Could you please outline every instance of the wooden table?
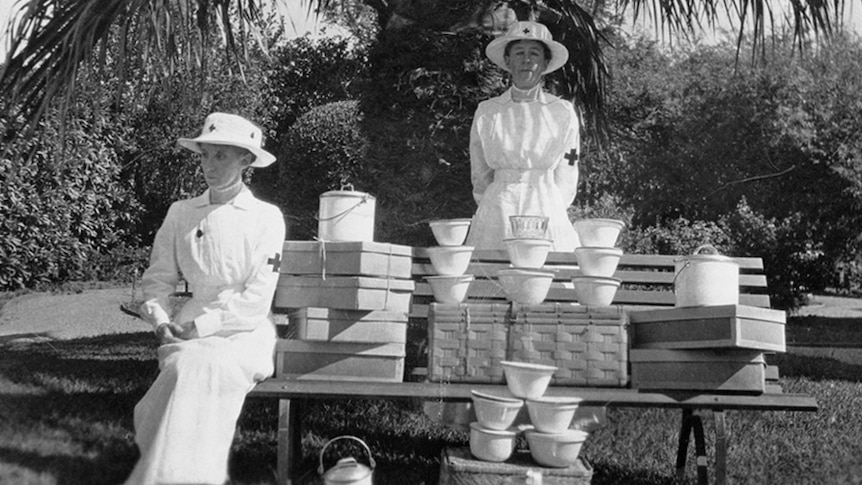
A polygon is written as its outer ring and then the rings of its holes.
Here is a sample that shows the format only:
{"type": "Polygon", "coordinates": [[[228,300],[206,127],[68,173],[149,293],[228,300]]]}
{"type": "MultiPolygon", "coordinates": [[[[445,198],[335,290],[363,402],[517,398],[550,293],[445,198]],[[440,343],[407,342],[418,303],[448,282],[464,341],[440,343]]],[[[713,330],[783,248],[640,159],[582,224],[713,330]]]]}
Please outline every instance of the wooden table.
{"type": "MultiPolygon", "coordinates": [[[[582,399],[582,405],[645,408],[675,408],[683,410],[676,467],[681,479],[684,475],[689,438],[694,433],[698,467],[698,481],[702,484],[709,482],[702,423],[695,410],[707,410],[713,413],[715,424],[715,484],[726,484],[728,437],[725,422],[725,411],[740,410],[769,411],[817,411],[818,405],[814,398],[806,395],[786,394],[774,385],[764,394],[715,394],[695,392],[643,392],[635,389],[609,388],[548,387],[545,396],[576,396],[582,399]]],[[[298,465],[301,461],[301,427],[299,409],[306,399],[419,399],[453,402],[470,402],[472,390],[489,393],[499,393],[505,385],[459,384],[442,385],[431,382],[375,383],[269,379],[257,385],[249,396],[253,398],[279,398],[278,463],[279,484],[290,485],[299,474],[298,465]]]]}

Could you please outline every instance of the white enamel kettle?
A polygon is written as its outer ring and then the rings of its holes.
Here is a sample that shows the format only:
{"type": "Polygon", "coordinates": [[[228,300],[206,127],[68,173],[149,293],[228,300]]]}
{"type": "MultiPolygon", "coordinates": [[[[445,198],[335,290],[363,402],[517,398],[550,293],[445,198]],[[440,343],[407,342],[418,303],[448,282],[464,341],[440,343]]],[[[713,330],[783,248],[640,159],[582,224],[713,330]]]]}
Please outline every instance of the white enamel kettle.
{"type": "Polygon", "coordinates": [[[372,485],[372,480],[373,470],[376,465],[369,448],[362,440],[354,436],[344,435],[329,440],[323,447],[320,452],[318,473],[322,476],[325,485],[372,485]],[[324,472],[324,466],[323,462],[324,454],[328,446],[334,442],[343,439],[351,439],[357,441],[362,444],[368,454],[370,467],[360,463],[352,457],[343,458],[339,459],[333,467],[324,472]]]}

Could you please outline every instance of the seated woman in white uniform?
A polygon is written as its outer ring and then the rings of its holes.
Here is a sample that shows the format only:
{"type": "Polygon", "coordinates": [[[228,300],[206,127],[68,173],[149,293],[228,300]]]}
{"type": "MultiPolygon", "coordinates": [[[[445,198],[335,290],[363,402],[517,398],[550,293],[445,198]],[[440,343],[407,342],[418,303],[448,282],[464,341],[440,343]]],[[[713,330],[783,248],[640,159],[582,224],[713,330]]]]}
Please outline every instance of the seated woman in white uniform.
{"type": "Polygon", "coordinates": [[[552,95],[543,90],[543,76],[564,66],[570,56],[566,47],[552,39],[547,27],[535,22],[521,21],[515,23],[506,33],[490,42],[486,48],[487,57],[510,74],[512,86],[503,94],[480,103],[473,118],[470,139],[471,176],[474,199],[478,206],[465,244],[480,249],[506,249],[503,240],[512,237],[509,215],[535,215],[549,217],[548,236],[552,242],[554,251],[571,251],[579,245],[577,235],[566,213],[577,192],[580,143],[580,123],[571,102],[552,95]]]}
{"type": "Polygon", "coordinates": [[[262,132],[255,124],[235,114],[213,113],[207,117],[198,138],[178,140],[179,145],[198,154],[208,188],[201,196],[173,203],[155,238],[149,267],[141,280],[145,300],[139,313],[152,324],[159,342],[158,355],[160,374],[134,411],[135,440],[141,456],[126,483],[132,485],[223,484],[228,481],[228,459],[236,425],[245,397],[255,384],[274,372],[273,356],[276,334],[270,315],[285,235],[284,217],[279,209],[254,197],[241,178],[247,167],[267,167],[276,157],[262,149],[262,132]],[[176,289],[181,273],[194,296],[175,314],[170,313],[169,297],[176,289]]]}

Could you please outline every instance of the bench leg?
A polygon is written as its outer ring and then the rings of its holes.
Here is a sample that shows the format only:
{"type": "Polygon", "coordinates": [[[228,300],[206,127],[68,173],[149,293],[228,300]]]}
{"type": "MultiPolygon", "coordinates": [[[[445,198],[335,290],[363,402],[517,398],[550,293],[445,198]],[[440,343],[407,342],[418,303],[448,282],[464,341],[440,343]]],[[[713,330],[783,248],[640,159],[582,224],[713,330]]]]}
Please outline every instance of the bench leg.
{"type": "Polygon", "coordinates": [[[277,464],[278,485],[291,485],[297,477],[302,457],[301,438],[301,431],[299,417],[299,401],[292,402],[288,399],[279,399],[279,406],[277,464]]]}
{"type": "Polygon", "coordinates": [[[685,479],[685,466],[687,455],[690,434],[693,432],[695,441],[695,446],[698,482],[699,485],[708,485],[708,461],[706,455],[704,432],[701,418],[693,413],[691,409],[684,409],[682,413],[682,423],[679,440],[679,445],[676,464],[677,472],[677,479],[681,481],[685,479]]]}
{"type": "Polygon", "coordinates": [[[726,467],[728,439],[724,411],[719,409],[713,410],[715,429],[715,481],[716,485],[725,485],[727,482],[726,467]]]}
{"type": "Polygon", "coordinates": [[[683,481],[685,477],[685,467],[687,456],[690,435],[692,426],[691,421],[692,411],[688,409],[684,409],[682,412],[682,419],[678,445],[678,451],[676,463],[677,478],[679,481],[683,481]]]}

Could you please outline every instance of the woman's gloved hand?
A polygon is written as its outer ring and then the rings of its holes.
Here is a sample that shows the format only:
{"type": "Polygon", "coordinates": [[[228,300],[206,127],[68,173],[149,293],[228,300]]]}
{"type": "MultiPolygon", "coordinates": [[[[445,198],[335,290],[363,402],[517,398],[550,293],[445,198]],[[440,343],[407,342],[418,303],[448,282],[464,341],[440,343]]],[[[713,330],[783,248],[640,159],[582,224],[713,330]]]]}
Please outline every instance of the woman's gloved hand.
{"type": "Polygon", "coordinates": [[[172,322],[159,325],[156,331],[156,334],[161,344],[178,343],[182,341],[200,337],[199,336],[194,322],[190,321],[191,322],[177,323],[172,322]]]}

